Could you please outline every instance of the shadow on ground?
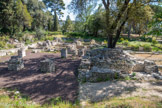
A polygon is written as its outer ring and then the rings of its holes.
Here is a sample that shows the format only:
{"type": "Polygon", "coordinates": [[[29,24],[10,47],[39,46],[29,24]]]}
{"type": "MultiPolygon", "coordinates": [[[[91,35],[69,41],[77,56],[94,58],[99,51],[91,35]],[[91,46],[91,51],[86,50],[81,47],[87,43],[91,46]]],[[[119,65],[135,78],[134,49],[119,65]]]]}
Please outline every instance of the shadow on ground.
{"type": "Polygon", "coordinates": [[[5,61],[9,60],[10,57],[5,57],[0,59],[0,61],[4,61],[0,63],[0,87],[3,88],[9,88],[18,90],[22,93],[28,96],[34,101],[43,104],[45,103],[52,98],[60,97],[64,100],[68,101],[73,102],[77,99],[78,85],[77,79],[75,75],[78,67],[80,63],[80,59],[71,60],[73,59],[62,59],[59,57],[60,55],[59,53],[55,54],[45,53],[41,53],[33,54],[28,51],[27,54],[28,56],[24,58],[25,68],[22,70],[17,72],[15,71],[8,71],[7,67],[7,63],[5,61]],[[54,60],[56,64],[56,72],[52,73],[43,73],[39,70],[40,66],[40,61],[44,59],[45,58],[54,58],[54,60]]]}

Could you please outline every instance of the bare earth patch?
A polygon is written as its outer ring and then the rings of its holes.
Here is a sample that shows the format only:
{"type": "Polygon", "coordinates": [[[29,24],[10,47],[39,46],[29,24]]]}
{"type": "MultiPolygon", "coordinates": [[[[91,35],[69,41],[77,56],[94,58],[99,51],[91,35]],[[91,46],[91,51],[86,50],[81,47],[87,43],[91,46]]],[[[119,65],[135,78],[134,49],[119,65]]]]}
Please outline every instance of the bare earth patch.
{"type": "Polygon", "coordinates": [[[125,97],[123,98],[130,97],[136,97],[134,96],[143,97],[149,97],[149,98],[153,97],[157,97],[161,99],[162,99],[162,81],[147,82],[131,81],[106,81],[108,82],[94,83],[85,83],[80,85],[79,92],[80,90],[79,99],[82,101],[88,101],[93,102],[100,101],[104,99],[110,99],[112,97],[125,97]]]}
{"type": "MultiPolygon", "coordinates": [[[[142,59],[145,60],[146,58],[147,60],[157,60],[157,61],[162,60],[162,54],[161,55],[155,55],[155,54],[133,54],[134,57],[136,57],[137,59],[142,59]]],[[[162,63],[162,62],[161,62],[162,63]]],[[[162,65],[162,64],[161,64],[162,65]]]]}
{"type": "Polygon", "coordinates": [[[15,89],[28,96],[34,101],[42,104],[48,101],[53,98],[60,97],[64,100],[73,102],[77,99],[78,89],[78,84],[77,79],[75,75],[78,67],[80,63],[79,59],[72,60],[74,59],[64,59],[60,58],[60,53],[54,53],[56,54],[50,53],[38,53],[34,54],[29,52],[28,50],[27,55],[24,59],[25,68],[22,70],[17,72],[15,71],[8,71],[6,61],[10,59],[10,57],[4,57],[0,58],[0,87],[3,88],[8,88],[15,89]],[[55,59],[56,67],[56,72],[54,73],[41,73],[40,69],[40,61],[44,59],[45,58],[53,58],[55,59]]]}

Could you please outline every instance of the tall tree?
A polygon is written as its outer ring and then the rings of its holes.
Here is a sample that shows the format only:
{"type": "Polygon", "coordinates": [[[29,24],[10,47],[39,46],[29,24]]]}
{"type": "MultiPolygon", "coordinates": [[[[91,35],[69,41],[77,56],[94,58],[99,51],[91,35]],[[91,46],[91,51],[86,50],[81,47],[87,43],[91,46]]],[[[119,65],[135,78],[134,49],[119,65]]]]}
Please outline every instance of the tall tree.
{"type": "Polygon", "coordinates": [[[68,15],[66,19],[65,24],[63,25],[63,29],[66,33],[67,32],[73,31],[73,25],[69,15],[68,15]]]}
{"type": "Polygon", "coordinates": [[[58,31],[59,25],[58,17],[56,12],[55,10],[54,21],[54,31],[58,31]]]}
{"type": "Polygon", "coordinates": [[[23,30],[24,31],[26,27],[29,28],[31,27],[32,20],[32,16],[31,18],[30,14],[27,9],[26,5],[23,4],[21,0],[17,0],[15,6],[15,17],[17,20],[17,26],[21,26],[19,28],[19,30],[23,30]]]}
{"type": "Polygon", "coordinates": [[[65,8],[65,5],[63,1],[64,0],[43,0],[43,1],[45,4],[48,10],[50,8],[52,13],[54,14],[54,31],[57,31],[58,29],[59,24],[58,26],[59,23],[58,22],[58,15],[59,17],[63,15],[62,10],[66,9],[65,8]]]}
{"type": "Polygon", "coordinates": [[[13,5],[13,0],[0,0],[0,32],[7,34],[5,33],[7,33],[11,34],[12,32],[12,24],[14,21],[13,20],[14,16],[13,5]]]}
{"type": "MultiPolygon", "coordinates": [[[[121,32],[123,27],[129,18],[131,8],[136,6],[136,3],[140,3],[139,2],[143,5],[147,5],[151,0],[144,1],[144,0],[113,0],[101,0],[102,3],[105,9],[106,13],[105,17],[106,21],[106,29],[108,41],[108,48],[115,48],[116,46],[117,40],[119,39],[120,35],[121,32]]],[[[76,12],[82,12],[85,8],[85,7],[88,2],[93,2],[91,1],[97,2],[94,0],[72,0],[70,8],[76,12]]]]}

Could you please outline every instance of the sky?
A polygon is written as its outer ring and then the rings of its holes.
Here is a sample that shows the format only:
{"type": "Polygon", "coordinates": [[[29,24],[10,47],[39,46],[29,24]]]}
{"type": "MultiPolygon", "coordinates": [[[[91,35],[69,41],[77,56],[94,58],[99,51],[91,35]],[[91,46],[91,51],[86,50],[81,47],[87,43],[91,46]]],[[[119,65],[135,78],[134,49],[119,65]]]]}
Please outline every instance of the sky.
{"type": "Polygon", "coordinates": [[[60,19],[65,20],[66,20],[67,15],[70,15],[71,20],[75,20],[75,16],[77,15],[75,15],[71,12],[69,12],[67,7],[70,3],[72,0],[63,0],[65,4],[65,10],[63,10],[64,15],[65,16],[60,19]]]}

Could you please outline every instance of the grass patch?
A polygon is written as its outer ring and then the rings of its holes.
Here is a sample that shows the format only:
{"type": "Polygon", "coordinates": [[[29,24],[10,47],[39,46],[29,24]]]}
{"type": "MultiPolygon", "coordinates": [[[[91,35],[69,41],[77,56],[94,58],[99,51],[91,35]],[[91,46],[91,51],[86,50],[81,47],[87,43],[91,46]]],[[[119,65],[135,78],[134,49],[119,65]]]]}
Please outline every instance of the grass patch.
{"type": "Polygon", "coordinates": [[[126,98],[113,98],[109,100],[102,101],[102,102],[94,103],[90,103],[84,108],[161,108],[162,106],[162,102],[157,99],[153,100],[147,99],[149,98],[141,97],[130,97],[126,98]]]}
{"type": "MultiPolygon", "coordinates": [[[[79,102],[80,101],[77,101],[74,103],[73,104],[69,102],[64,101],[59,97],[50,99],[49,102],[49,103],[42,105],[32,102],[29,98],[25,96],[21,96],[21,94],[16,91],[12,91],[2,90],[1,88],[0,93],[0,108],[80,108],[82,107],[79,102]]],[[[161,108],[162,106],[162,101],[157,97],[148,98],[146,97],[137,97],[119,98],[115,97],[108,100],[104,100],[100,102],[92,103],[89,102],[84,105],[84,108],[161,108]]]]}

